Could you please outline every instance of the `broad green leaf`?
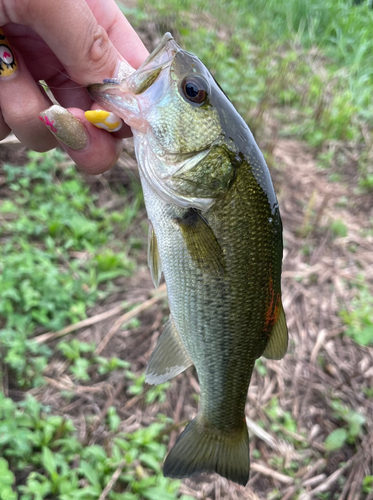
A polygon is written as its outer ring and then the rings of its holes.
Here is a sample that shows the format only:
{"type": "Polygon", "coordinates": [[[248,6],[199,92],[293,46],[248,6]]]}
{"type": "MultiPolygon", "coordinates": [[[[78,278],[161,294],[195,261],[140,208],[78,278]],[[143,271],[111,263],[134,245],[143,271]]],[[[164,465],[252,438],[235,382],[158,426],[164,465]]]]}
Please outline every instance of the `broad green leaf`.
{"type": "Polygon", "coordinates": [[[176,500],[176,495],[168,492],[168,491],[160,487],[155,486],[142,491],[142,494],[146,499],[151,500],[176,500]]]}
{"type": "Polygon", "coordinates": [[[152,455],[148,453],[141,453],[139,457],[140,462],[147,467],[154,470],[154,471],[159,473],[161,472],[161,468],[159,463],[157,459],[152,455]]]}
{"type": "Polygon", "coordinates": [[[54,456],[53,452],[47,447],[43,447],[42,452],[42,463],[44,467],[51,476],[54,476],[57,470],[55,457],[54,456]]]}
{"type": "Polygon", "coordinates": [[[332,433],[330,433],[325,441],[325,446],[328,451],[333,451],[338,449],[342,447],[345,443],[347,439],[348,435],[347,430],[342,428],[334,430],[332,433]]]}
{"type": "Polygon", "coordinates": [[[0,203],[0,213],[15,213],[18,211],[18,207],[10,200],[5,200],[0,203]]]}
{"type": "Polygon", "coordinates": [[[8,462],[4,458],[0,458],[0,494],[1,496],[2,488],[8,487],[14,483],[15,479],[13,472],[9,470],[9,466],[8,462]]]}
{"type": "Polygon", "coordinates": [[[90,482],[93,486],[100,486],[100,482],[98,473],[95,470],[88,462],[84,461],[82,461],[80,465],[80,470],[83,474],[90,482]]]}
{"type": "Polygon", "coordinates": [[[364,493],[373,493],[373,475],[368,475],[364,477],[362,485],[362,489],[364,493]]]}

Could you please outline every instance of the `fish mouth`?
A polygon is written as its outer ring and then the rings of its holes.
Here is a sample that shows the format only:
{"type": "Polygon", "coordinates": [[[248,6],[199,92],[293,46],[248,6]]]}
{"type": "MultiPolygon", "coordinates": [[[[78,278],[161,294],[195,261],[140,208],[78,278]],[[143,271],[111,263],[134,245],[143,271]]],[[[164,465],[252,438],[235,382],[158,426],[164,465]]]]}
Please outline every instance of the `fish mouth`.
{"type": "Polygon", "coordinates": [[[169,84],[168,76],[169,72],[163,71],[170,67],[176,55],[181,49],[174,40],[170,33],[166,33],[162,38],[159,44],[137,70],[132,73],[119,82],[114,80],[105,80],[104,83],[89,85],[88,90],[92,98],[106,109],[115,113],[121,117],[128,125],[137,129],[143,129],[145,121],[140,119],[141,111],[143,106],[152,102],[152,106],[163,96],[169,84]],[[155,87],[150,96],[148,91],[145,99],[139,97],[152,87],[155,87]],[[139,101],[144,101],[142,107],[139,101]],[[156,80],[158,85],[153,85],[156,80]]]}

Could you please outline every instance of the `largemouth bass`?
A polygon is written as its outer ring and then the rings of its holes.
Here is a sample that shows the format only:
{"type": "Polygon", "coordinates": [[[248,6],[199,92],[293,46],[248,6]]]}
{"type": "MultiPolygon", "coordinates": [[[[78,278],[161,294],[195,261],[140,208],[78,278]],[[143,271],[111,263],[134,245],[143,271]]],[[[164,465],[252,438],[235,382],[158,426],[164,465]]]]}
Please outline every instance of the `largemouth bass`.
{"type": "Polygon", "coordinates": [[[146,382],[150,384],[164,383],[194,363],[201,388],[201,409],[179,437],[164,463],[164,475],[181,479],[200,472],[215,472],[242,485],[248,481],[250,464],[248,431],[245,420],[245,403],[255,360],[262,355],[271,359],[282,359],[287,349],[288,337],[285,317],[281,302],[282,226],[278,204],[267,165],[248,127],[210,73],[198,58],[180,48],[169,34],[165,34],[161,42],[139,69],[119,82],[112,81],[89,88],[92,96],[100,105],[122,117],[132,128],[147,212],[151,223],[148,252],[149,265],[155,285],[159,284],[162,271],[167,285],[170,310],[170,317],[151,357],[146,372],[146,382]]]}

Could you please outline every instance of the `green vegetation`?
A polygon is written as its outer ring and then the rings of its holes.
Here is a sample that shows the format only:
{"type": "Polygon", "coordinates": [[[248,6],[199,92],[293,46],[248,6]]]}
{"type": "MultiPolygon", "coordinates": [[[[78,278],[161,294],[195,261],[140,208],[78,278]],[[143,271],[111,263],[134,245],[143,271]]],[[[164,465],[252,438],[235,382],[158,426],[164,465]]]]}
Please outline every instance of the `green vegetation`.
{"type": "Polygon", "coordinates": [[[339,219],[337,219],[331,223],[331,228],[332,234],[336,237],[346,237],[348,232],[347,228],[343,221],[339,219]]]}
{"type": "Polygon", "coordinates": [[[341,404],[339,400],[332,401],[331,406],[334,411],[334,415],[344,426],[333,431],[329,434],[325,442],[325,446],[328,451],[333,451],[343,447],[346,442],[353,444],[357,439],[362,437],[364,433],[362,428],[366,421],[365,417],[359,413],[341,404]]]}
{"type": "Polygon", "coordinates": [[[363,284],[364,285],[358,285],[356,289],[356,296],[352,301],[350,307],[350,311],[342,310],[340,314],[344,321],[348,327],[345,334],[349,336],[359,344],[364,346],[373,345],[373,297],[371,294],[367,285],[363,284]]]}
{"type": "Polygon", "coordinates": [[[145,374],[143,374],[139,377],[127,370],[126,377],[133,382],[128,388],[128,393],[133,396],[138,396],[145,397],[145,403],[150,404],[156,402],[160,403],[164,403],[166,398],[166,391],[170,386],[170,382],[163,383],[156,386],[151,386],[146,389],[144,383],[145,385],[145,374]]]}
{"type": "Polygon", "coordinates": [[[294,420],[290,412],[283,411],[279,404],[278,400],[275,396],[270,402],[266,409],[266,413],[272,422],[271,429],[272,430],[277,433],[282,430],[289,431],[293,433],[297,432],[297,424],[294,420]]]}
{"type": "Polygon", "coordinates": [[[373,475],[368,475],[364,477],[363,484],[363,493],[368,493],[372,494],[373,492],[373,475]]]}
{"type": "Polygon", "coordinates": [[[4,165],[4,173],[13,198],[0,203],[0,213],[3,221],[0,228],[0,315],[7,319],[0,333],[0,348],[11,377],[15,379],[18,385],[25,388],[42,383],[42,372],[51,353],[45,346],[35,344],[32,339],[36,330],[58,330],[67,324],[74,323],[86,317],[87,308],[114,291],[109,281],[118,276],[129,276],[134,268],[134,261],[127,256],[131,248],[115,238],[116,231],[127,229],[142,203],[141,193],[138,189],[133,201],[123,213],[106,211],[95,204],[95,198],[72,164],[64,165],[61,161],[66,158],[58,150],[45,154],[29,153],[29,162],[23,167],[4,165]]]}
{"type": "MultiPolygon", "coordinates": [[[[76,439],[74,426],[71,420],[67,420],[60,416],[50,414],[49,408],[44,408],[30,395],[25,401],[17,404],[0,393],[0,472],[0,500],[37,500],[45,498],[57,498],[61,500],[72,500],[78,498],[86,500],[98,498],[116,472],[116,480],[106,497],[112,500],[175,500],[180,482],[167,479],[161,474],[160,463],[166,453],[166,446],[163,442],[169,423],[166,419],[130,434],[117,433],[120,420],[114,410],[108,413],[107,425],[112,434],[111,444],[106,446],[95,445],[85,446],[76,439]],[[21,475],[27,472],[24,483],[13,489],[16,475],[21,475]]],[[[193,500],[190,496],[182,495],[179,500],[193,500]]]]}

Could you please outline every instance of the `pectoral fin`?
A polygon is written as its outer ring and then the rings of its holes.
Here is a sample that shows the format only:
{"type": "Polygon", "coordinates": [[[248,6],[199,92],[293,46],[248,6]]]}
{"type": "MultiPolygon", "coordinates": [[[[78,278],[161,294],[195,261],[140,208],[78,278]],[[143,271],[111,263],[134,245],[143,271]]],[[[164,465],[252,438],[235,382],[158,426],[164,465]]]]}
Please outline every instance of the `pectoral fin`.
{"type": "Polygon", "coordinates": [[[269,342],[266,348],[262,355],[268,359],[273,359],[278,360],[283,358],[287,350],[288,342],[288,333],[285,315],[282,304],[280,304],[280,310],[278,318],[272,329],[269,342]]]}
{"type": "Polygon", "coordinates": [[[193,363],[186,351],[172,318],[170,317],[166,324],[162,333],[151,356],[147,367],[145,380],[147,384],[157,385],[166,382],[183,371],[193,363]]]}
{"type": "Polygon", "coordinates": [[[181,231],[189,253],[191,257],[195,262],[199,268],[223,274],[225,265],[223,252],[211,228],[202,216],[195,209],[190,209],[183,218],[176,219],[181,231]]]}
{"type": "Polygon", "coordinates": [[[153,228],[151,223],[149,227],[148,240],[148,265],[150,269],[152,279],[154,284],[157,289],[161,280],[162,272],[162,267],[159,254],[157,239],[153,228]]]}

